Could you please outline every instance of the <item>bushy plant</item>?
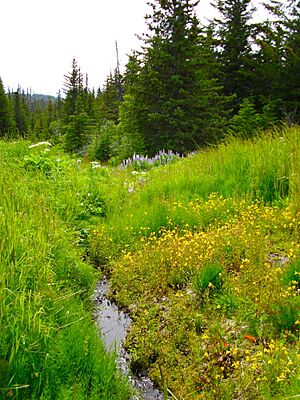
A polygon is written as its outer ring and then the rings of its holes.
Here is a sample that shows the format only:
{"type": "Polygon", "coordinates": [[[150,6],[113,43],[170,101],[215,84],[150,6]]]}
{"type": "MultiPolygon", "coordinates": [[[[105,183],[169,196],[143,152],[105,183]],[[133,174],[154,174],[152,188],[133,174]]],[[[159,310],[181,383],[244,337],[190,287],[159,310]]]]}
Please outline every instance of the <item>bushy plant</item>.
{"type": "Polygon", "coordinates": [[[89,193],[89,192],[84,194],[81,198],[80,205],[80,210],[77,217],[80,219],[85,219],[90,217],[91,216],[105,217],[106,215],[107,210],[107,206],[105,201],[103,197],[100,193],[89,193]]]}
{"type": "Polygon", "coordinates": [[[64,134],[64,147],[66,151],[71,152],[78,152],[82,151],[85,145],[89,138],[91,127],[89,118],[86,112],[79,112],[69,117],[69,123],[63,128],[64,134]]]}
{"type": "Polygon", "coordinates": [[[47,177],[53,176],[63,170],[63,169],[66,164],[66,159],[64,159],[64,156],[58,155],[55,150],[54,151],[50,142],[42,141],[28,146],[29,151],[25,154],[21,160],[21,164],[24,169],[32,171],[39,171],[43,173],[47,177]]]}
{"type": "Polygon", "coordinates": [[[118,128],[113,121],[106,121],[93,135],[91,142],[87,149],[87,155],[90,160],[97,160],[101,162],[106,162],[113,157],[117,156],[119,149],[119,143],[118,128]]]}
{"type": "Polygon", "coordinates": [[[220,307],[223,312],[228,316],[232,316],[232,315],[237,309],[239,304],[239,300],[236,295],[235,295],[230,291],[224,291],[224,294],[222,291],[219,295],[217,299],[217,307],[220,307]]]}
{"type": "Polygon", "coordinates": [[[248,138],[260,133],[264,129],[265,129],[276,121],[275,119],[272,105],[270,104],[265,107],[262,114],[258,113],[255,108],[255,105],[246,97],[242,102],[240,106],[239,112],[233,116],[229,123],[228,131],[229,133],[239,137],[248,138]]]}
{"type": "Polygon", "coordinates": [[[33,170],[35,169],[41,171],[47,175],[49,175],[54,165],[54,163],[53,162],[42,155],[26,155],[23,160],[23,164],[24,168],[33,170]]]}

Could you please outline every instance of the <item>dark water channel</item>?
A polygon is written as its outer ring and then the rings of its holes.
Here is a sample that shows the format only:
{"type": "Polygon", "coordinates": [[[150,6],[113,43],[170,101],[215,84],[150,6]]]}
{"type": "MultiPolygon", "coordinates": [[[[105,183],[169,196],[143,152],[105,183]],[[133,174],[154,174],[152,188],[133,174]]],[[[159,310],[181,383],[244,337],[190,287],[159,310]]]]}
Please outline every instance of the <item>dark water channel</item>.
{"type": "Polygon", "coordinates": [[[97,284],[94,296],[96,322],[101,332],[104,344],[108,351],[116,351],[117,355],[117,363],[118,367],[124,375],[128,376],[130,382],[135,389],[137,393],[131,400],[163,400],[164,398],[162,394],[154,385],[150,378],[141,374],[142,375],[133,375],[130,369],[130,356],[123,347],[124,338],[125,339],[127,330],[131,323],[129,315],[118,309],[117,305],[109,300],[107,296],[109,289],[109,284],[106,278],[97,284]]]}

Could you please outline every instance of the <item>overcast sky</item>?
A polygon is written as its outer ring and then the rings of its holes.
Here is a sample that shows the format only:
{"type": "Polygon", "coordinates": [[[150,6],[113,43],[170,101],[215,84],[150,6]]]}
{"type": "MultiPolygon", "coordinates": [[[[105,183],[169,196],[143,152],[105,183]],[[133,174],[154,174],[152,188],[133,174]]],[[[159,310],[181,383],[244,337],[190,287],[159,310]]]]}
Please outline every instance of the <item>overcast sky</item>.
{"type": "MultiPolygon", "coordinates": [[[[115,43],[117,39],[121,66],[125,65],[127,59],[126,54],[139,47],[139,42],[135,35],[145,32],[145,26],[144,15],[148,12],[147,0],[0,0],[0,13],[1,17],[0,28],[1,51],[0,56],[0,76],[6,88],[16,89],[19,84],[23,89],[31,88],[33,93],[40,93],[54,95],[62,88],[64,79],[63,75],[70,72],[72,59],[75,57],[83,73],[88,73],[89,79],[89,86],[97,88],[103,84],[110,70],[114,70],[116,63],[115,43]]],[[[202,0],[197,12],[201,20],[212,16],[212,9],[210,5],[210,0],[202,0]]],[[[259,0],[252,1],[257,4],[259,0]]]]}

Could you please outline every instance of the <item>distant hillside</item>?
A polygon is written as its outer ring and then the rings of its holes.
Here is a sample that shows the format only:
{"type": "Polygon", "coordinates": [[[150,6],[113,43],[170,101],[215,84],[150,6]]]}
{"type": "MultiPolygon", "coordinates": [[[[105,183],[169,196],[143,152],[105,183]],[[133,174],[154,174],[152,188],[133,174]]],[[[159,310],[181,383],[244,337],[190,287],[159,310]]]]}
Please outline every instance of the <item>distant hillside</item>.
{"type": "Polygon", "coordinates": [[[32,112],[34,112],[38,110],[45,110],[50,102],[55,103],[57,100],[57,98],[53,96],[49,95],[39,94],[31,94],[26,96],[27,106],[28,104],[28,109],[32,112]]]}
{"type": "Polygon", "coordinates": [[[31,97],[32,99],[37,100],[49,101],[50,100],[55,101],[57,98],[53,96],[49,95],[39,94],[32,94],[31,97]]]}

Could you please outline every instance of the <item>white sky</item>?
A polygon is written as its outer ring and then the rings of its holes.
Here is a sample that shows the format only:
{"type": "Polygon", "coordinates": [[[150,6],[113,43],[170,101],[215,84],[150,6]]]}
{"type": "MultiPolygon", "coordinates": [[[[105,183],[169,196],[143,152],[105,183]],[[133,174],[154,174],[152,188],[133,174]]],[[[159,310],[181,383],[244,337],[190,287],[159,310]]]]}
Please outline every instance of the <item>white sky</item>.
{"type": "MultiPolygon", "coordinates": [[[[54,95],[62,88],[64,79],[63,75],[71,71],[71,60],[75,57],[83,73],[88,73],[89,79],[89,86],[97,88],[103,84],[110,70],[114,70],[116,63],[115,41],[118,40],[119,54],[121,66],[125,66],[127,59],[126,54],[130,54],[131,50],[139,48],[139,42],[135,35],[145,32],[146,28],[144,16],[149,10],[146,0],[0,0],[0,41],[1,45],[0,60],[0,76],[6,88],[16,89],[19,83],[23,89],[31,88],[33,93],[40,93],[54,95]]],[[[213,15],[209,0],[201,0],[198,12],[199,17],[202,21],[213,15]]],[[[257,4],[259,0],[252,0],[257,4]]]]}

